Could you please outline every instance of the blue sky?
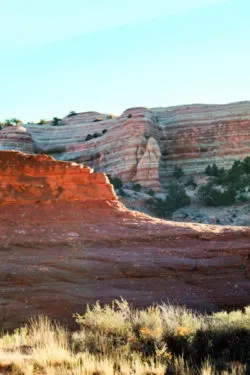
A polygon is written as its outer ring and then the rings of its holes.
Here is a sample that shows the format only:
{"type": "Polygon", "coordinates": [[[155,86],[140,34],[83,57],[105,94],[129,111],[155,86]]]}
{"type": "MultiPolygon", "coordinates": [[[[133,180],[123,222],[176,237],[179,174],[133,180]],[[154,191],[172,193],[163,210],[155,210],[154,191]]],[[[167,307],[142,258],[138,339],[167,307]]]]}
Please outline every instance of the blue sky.
{"type": "Polygon", "coordinates": [[[2,0],[0,18],[1,25],[0,34],[0,121],[13,116],[26,121],[36,121],[42,118],[62,117],[71,110],[80,111],[96,110],[102,112],[119,114],[128,107],[137,106],[153,107],[202,102],[209,103],[224,103],[233,101],[250,99],[250,25],[249,20],[250,4],[248,0],[116,0],[2,0]]]}

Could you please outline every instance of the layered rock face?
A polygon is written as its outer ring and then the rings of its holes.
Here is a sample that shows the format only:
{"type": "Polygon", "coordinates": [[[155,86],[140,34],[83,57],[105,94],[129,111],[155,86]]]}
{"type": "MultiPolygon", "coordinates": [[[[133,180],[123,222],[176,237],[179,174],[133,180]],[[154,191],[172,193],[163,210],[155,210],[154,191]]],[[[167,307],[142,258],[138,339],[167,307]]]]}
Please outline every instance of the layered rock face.
{"type": "MultiPolygon", "coordinates": [[[[48,153],[61,160],[72,160],[86,164],[98,171],[121,177],[124,182],[135,181],[146,187],[156,190],[160,190],[160,183],[165,183],[173,172],[175,166],[181,166],[186,174],[198,174],[204,171],[208,164],[216,163],[220,167],[229,167],[235,159],[242,159],[250,154],[250,102],[241,102],[225,105],[205,105],[201,104],[163,108],[132,108],[125,111],[121,116],[114,118],[107,115],[95,112],[82,113],[63,119],[64,126],[38,125],[24,125],[30,135],[38,153],[48,153]]],[[[18,129],[6,128],[3,134],[0,130],[0,149],[12,148],[14,138],[14,148],[18,150],[18,140],[21,135],[18,129]]],[[[26,152],[33,150],[25,150],[20,137],[20,149],[26,152]]]]}
{"type": "Polygon", "coordinates": [[[99,173],[95,173],[88,167],[71,163],[56,161],[51,157],[46,155],[27,155],[19,152],[9,151],[0,151],[0,204],[12,203],[19,204],[31,203],[44,201],[73,200],[115,200],[116,197],[112,187],[104,174],[99,173]]]}
{"type": "Polygon", "coordinates": [[[204,171],[208,164],[216,163],[219,167],[223,167],[227,168],[231,166],[234,160],[242,159],[250,155],[250,102],[242,102],[225,105],[195,105],[167,108],[154,108],[152,111],[156,117],[158,125],[159,132],[156,138],[160,144],[162,157],[159,167],[160,181],[165,182],[170,174],[171,175],[175,166],[181,166],[186,174],[198,174],[204,171]]]}
{"type": "Polygon", "coordinates": [[[250,303],[250,261],[249,256],[250,228],[221,227],[208,225],[175,223],[152,218],[134,211],[130,211],[118,202],[105,178],[97,174],[96,177],[86,168],[56,161],[43,155],[31,156],[15,152],[0,152],[0,191],[1,195],[0,208],[0,302],[1,328],[14,328],[31,316],[45,314],[55,318],[71,322],[73,312],[83,312],[87,303],[94,303],[97,299],[102,303],[110,302],[115,298],[124,297],[136,306],[146,306],[154,302],[169,301],[208,311],[224,308],[241,307],[250,303]],[[31,187],[30,195],[36,187],[35,197],[30,199],[26,194],[27,177],[31,187]],[[57,185],[64,189],[59,197],[55,194],[57,185]],[[54,178],[53,189],[42,186],[51,183],[54,178]],[[72,200],[72,191],[77,192],[77,200],[72,200]],[[92,190],[97,191],[94,200],[92,190]],[[10,185],[14,188],[6,189],[6,185],[10,185]]]}
{"type": "Polygon", "coordinates": [[[49,126],[29,125],[28,128],[31,133],[39,151],[53,155],[56,158],[63,160],[72,160],[89,165],[97,171],[104,172],[113,176],[119,176],[125,181],[134,181],[150,187],[156,190],[160,190],[158,167],[160,158],[160,151],[158,143],[154,138],[149,136],[150,132],[151,114],[146,108],[137,108],[125,111],[121,117],[108,119],[109,116],[93,112],[89,112],[63,119],[65,126],[49,126]],[[94,138],[86,140],[87,135],[94,138]]]}
{"type": "Polygon", "coordinates": [[[0,150],[17,150],[22,151],[28,153],[35,153],[36,151],[36,147],[32,137],[29,131],[25,127],[18,125],[16,126],[10,126],[3,128],[0,132],[0,150]]]}

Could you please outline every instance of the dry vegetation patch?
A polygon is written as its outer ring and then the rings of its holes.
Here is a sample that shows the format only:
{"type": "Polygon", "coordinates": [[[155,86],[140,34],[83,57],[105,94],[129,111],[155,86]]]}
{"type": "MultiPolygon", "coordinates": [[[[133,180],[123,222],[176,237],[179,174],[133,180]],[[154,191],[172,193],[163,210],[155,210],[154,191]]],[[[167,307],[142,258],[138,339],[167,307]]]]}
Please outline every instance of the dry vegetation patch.
{"type": "Polygon", "coordinates": [[[101,306],[98,302],[93,307],[88,307],[84,315],[75,314],[75,318],[80,330],[72,333],[68,332],[66,328],[44,316],[40,316],[29,321],[28,324],[16,330],[12,333],[2,333],[0,337],[0,374],[29,375],[158,375],[185,374],[189,375],[236,374],[240,375],[249,373],[250,359],[250,306],[243,311],[224,312],[216,313],[210,316],[202,315],[182,307],[177,307],[164,304],[150,307],[144,310],[139,310],[131,308],[126,300],[116,300],[110,305],[101,306]]]}

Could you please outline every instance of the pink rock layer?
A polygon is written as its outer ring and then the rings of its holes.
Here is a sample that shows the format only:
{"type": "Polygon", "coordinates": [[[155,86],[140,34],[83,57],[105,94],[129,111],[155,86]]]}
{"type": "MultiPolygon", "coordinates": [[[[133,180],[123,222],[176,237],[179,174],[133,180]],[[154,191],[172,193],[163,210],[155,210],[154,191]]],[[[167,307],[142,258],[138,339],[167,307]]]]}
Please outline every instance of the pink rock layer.
{"type": "Polygon", "coordinates": [[[64,126],[40,125],[25,125],[27,138],[25,142],[19,127],[10,128],[0,131],[0,149],[13,148],[29,152],[48,153],[61,160],[71,160],[86,164],[97,171],[120,177],[125,181],[134,181],[157,191],[161,189],[161,184],[167,182],[169,176],[173,173],[175,166],[181,166],[186,174],[198,174],[204,171],[208,164],[217,163],[219,167],[229,168],[233,161],[250,155],[250,102],[240,102],[223,105],[206,105],[200,104],[162,108],[154,108],[150,109],[141,107],[128,109],[120,117],[114,117],[96,112],[88,112],[69,117],[63,119],[64,126]],[[86,140],[87,135],[93,136],[97,132],[98,137],[86,140]]]}

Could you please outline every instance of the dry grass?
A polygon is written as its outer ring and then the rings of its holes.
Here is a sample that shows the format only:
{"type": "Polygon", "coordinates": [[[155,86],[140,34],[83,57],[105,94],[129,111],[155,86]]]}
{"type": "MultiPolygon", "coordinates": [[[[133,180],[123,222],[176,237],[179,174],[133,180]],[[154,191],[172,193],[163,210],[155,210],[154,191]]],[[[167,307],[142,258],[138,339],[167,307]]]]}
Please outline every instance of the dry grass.
{"type": "Polygon", "coordinates": [[[126,301],[122,300],[102,307],[99,303],[87,309],[84,316],[76,315],[75,317],[80,326],[80,330],[71,334],[63,327],[46,317],[42,316],[33,319],[25,326],[18,329],[11,334],[1,334],[0,339],[0,374],[27,375],[168,375],[176,374],[189,375],[235,374],[240,375],[247,374],[247,363],[230,360],[227,351],[227,361],[218,364],[216,357],[208,359],[205,357],[198,361],[195,351],[206,350],[206,337],[212,342],[214,333],[217,339],[225,336],[219,336],[223,331],[226,335],[243,330],[244,334],[249,333],[248,340],[250,340],[250,308],[240,311],[217,313],[210,316],[203,316],[184,308],[167,305],[153,306],[145,310],[132,310],[126,301]],[[183,352],[178,354],[179,346],[183,352]],[[197,339],[202,335],[201,342],[197,339]]]}

